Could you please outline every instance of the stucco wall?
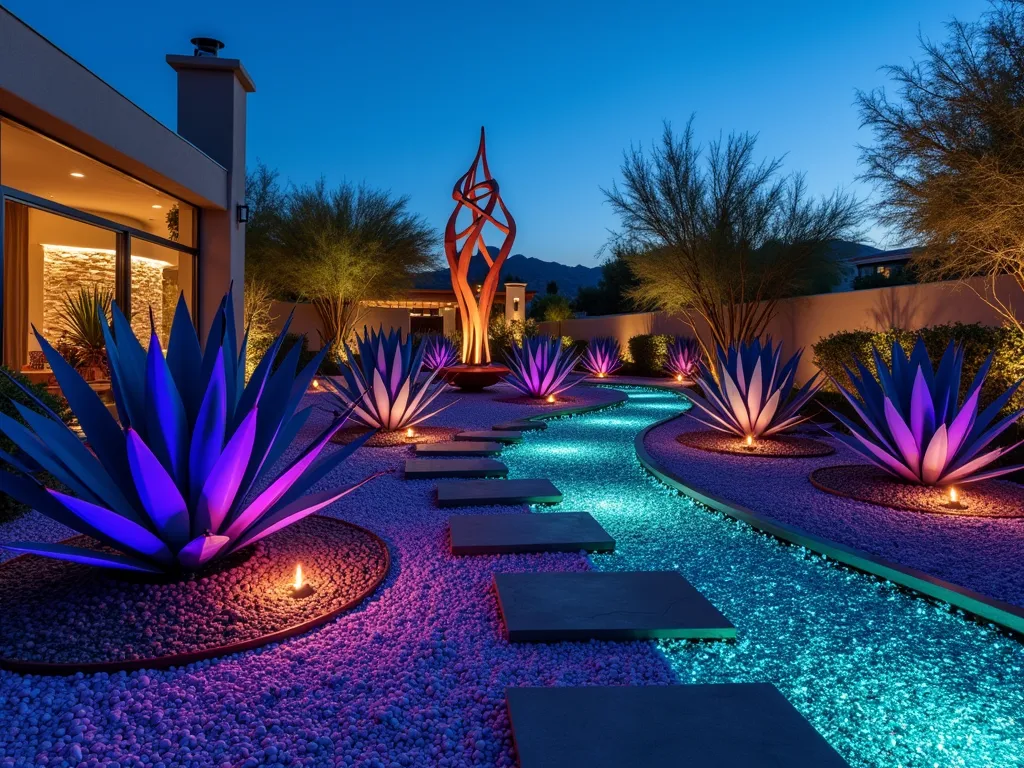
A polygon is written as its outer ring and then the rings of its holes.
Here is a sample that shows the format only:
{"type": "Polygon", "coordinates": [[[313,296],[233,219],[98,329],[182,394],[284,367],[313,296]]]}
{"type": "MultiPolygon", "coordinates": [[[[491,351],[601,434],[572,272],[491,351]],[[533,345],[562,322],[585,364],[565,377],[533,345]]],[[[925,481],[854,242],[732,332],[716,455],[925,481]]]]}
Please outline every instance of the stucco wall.
{"type": "MultiPolygon", "coordinates": [[[[272,305],[272,313],[276,316],[275,331],[280,331],[290,312],[295,311],[289,332],[307,335],[310,350],[320,350],[320,321],[315,309],[312,305],[305,303],[294,304],[274,301],[272,305]]],[[[408,309],[380,308],[369,309],[360,321],[357,330],[361,333],[364,325],[370,329],[383,326],[385,330],[393,328],[401,330],[404,338],[410,333],[410,318],[408,309]]]]}
{"type": "MultiPolygon", "coordinates": [[[[939,324],[956,322],[1000,325],[1001,318],[972,288],[991,296],[983,280],[976,280],[967,285],[956,282],[932,283],[798,297],[780,302],[776,314],[768,328],[768,333],[790,350],[806,348],[797,379],[802,382],[816,371],[811,346],[820,339],[838,331],[853,330],[883,330],[894,327],[910,329],[939,324]]],[[[540,323],[541,331],[552,335],[559,333],[581,340],[610,335],[617,338],[624,348],[631,336],[645,333],[692,334],[690,327],[681,320],[659,312],[616,315],[540,323]]],[[[1000,299],[1024,311],[1024,296],[1011,278],[1000,278],[997,290],[1000,299]]]]}

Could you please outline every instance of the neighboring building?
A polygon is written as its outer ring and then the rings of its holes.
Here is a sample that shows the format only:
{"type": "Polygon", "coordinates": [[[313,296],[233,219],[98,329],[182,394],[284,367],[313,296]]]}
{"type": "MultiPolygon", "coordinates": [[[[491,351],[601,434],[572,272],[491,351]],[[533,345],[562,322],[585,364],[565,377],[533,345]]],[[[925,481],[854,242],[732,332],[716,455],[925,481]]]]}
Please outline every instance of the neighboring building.
{"type": "Polygon", "coordinates": [[[0,359],[15,371],[42,366],[31,327],[36,326],[53,343],[61,334],[60,314],[67,294],[94,286],[113,295],[141,334],[148,335],[150,307],[159,333],[166,341],[173,305],[182,291],[201,330],[205,329],[225,290],[233,281],[240,320],[244,271],[244,205],[246,98],[255,86],[239,61],[217,57],[220,43],[197,38],[195,55],[167,55],[167,62],[178,74],[178,133],[167,128],[4,9],[0,8],[0,293],[0,359]]]}
{"type": "Polygon", "coordinates": [[[919,249],[911,247],[879,252],[864,256],[854,258],[849,261],[856,271],[855,277],[865,278],[875,275],[881,275],[885,277],[891,277],[903,271],[915,253],[919,249]]]}

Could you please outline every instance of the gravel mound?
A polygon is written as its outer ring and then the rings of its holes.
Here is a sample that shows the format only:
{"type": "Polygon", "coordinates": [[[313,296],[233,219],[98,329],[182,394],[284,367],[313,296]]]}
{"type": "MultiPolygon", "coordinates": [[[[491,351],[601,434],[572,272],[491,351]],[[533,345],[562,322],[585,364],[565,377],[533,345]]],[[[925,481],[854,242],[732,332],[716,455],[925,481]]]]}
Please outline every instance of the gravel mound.
{"type": "MultiPolygon", "coordinates": [[[[0,565],[0,614],[5,628],[0,633],[0,657],[8,661],[29,661],[56,664],[107,663],[161,658],[200,652],[216,655],[227,645],[252,642],[350,607],[382,581],[389,565],[386,544],[368,531],[334,519],[312,516],[213,566],[213,571],[181,580],[152,581],[149,577],[121,574],[109,570],[33,556],[19,557],[0,565]],[[291,594],[296,565],[301,564],[314,593],[298,600],[291,594]]],[[[86,547],[92,539],[78,535],[72,543],[86,547]]]]}
{"type": "Polygon", "coordinates": [[[820,441],[804,437],[782,435],[758,439],[748,448],[742,439],[711,430],[685,431],[675,437],[681,445],[698,450],[752,457],[769,458],[805,458],[831,455],[836,451],[833,447],[820,441]]]}
{"type": "MultiPolygon", "coordinates": [[[[435,443],[451,441],[460,430],[456,427],[416,426],[414,428],[415,437],[411,439],[406,437],[406,430],[388,431],[380,430],[364,444],[365,447],[378,448],[395,448],[406,447],[419,443],[435,443]]],[[[343,427],[331,438],[331,442],[338,444],[347,444],[364,435],[370,430],[362,426],[343,427]]]]}

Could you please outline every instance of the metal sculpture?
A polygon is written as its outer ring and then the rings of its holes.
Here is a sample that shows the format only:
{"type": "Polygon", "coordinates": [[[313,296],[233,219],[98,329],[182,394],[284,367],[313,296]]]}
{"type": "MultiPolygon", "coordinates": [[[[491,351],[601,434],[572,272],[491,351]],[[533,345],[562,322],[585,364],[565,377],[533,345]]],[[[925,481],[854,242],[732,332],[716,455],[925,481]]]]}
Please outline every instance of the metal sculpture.
{"type": "Polygon", "coordinates": [[[463,329],[461,357],[463,363],[469,365],[487,365],[491,360],[488,337],[488,323],[503,264],[510,252],[516,235],[516,223],[500,196],[498,182],[491,176],[486,156],[485,133],[482,126],[478,150],[470,168],[455,184],[452,194],[456,206],[446,225],[444,244],[463,329]],[[478,251],[488,266],[488,273],[477,291],[469,282],[469,271],[472,260],[478,251]],[[492,256],[485,243],[484,230],[489,223],[504,236],[496,254],[492,256]],[[472,216],[468,225],[459,230],[458,218],[465,209],[472,216]]]}
{"type": "Polygon", "coordinates": [[[367,438],[328,453],[323,450],[349,414],[340,414],[306,446],[292,445],[313,409],[297,409],[327,349],[298,371],[301,344],[296,342],[273,369],[291,319],[264,354],[248,383],[244,383],[245,345],[237,343],[230,291],[215,314],[203,350],[183,298],[178,301],[166,356],[154,329],[147,350],[139,343],[122,311],[113,303],[113,331],[101,322],[119,424],[87,383],[37,332],[36,337],[88,441],[88,448],[48,407],[25,390],[38,409],[16,406],[25,424],[0,412],[0,428],[21,451],[17,456],[0,452],[0,457],[17,471],[3,472],[4,492],[68,527],[90,536],[113,551],[42,542],[6,542],[2,548],[109,568],[156,573],[196,570],[320,510],[367,481],[310,492],[367,438]],[[70,493],[44,487],[36,477],[43,470],[70,493]]]}
{"type": "Polygon", "coordinates": [[[985,407],[980,407],[982,387],[992,362],[991,354],[983,364],[967,390],[962,405],[958,406],[964,349],[951,341],[934,373],[925,342],[919,337],[909,358],[898,341],[893,343],[890,367],[885,364],[877,349],[871,349],[878,378],[859,360],[855,360],[859,374],[846,369],[853,386],[849,389],[833,379],[834,383],[853,408],[858,418],[853,419],[833,410],[833,414],[851,433],[833,435],[878,467],[902,480],[923,485],[967,484],[1021,470],[1021,465],[1005,465],[981,471],[1020,444],[991,446],[992,442],[1019,419],[1022,410],[1003,412],[1022,382],[1015,383],[985,407]]]}

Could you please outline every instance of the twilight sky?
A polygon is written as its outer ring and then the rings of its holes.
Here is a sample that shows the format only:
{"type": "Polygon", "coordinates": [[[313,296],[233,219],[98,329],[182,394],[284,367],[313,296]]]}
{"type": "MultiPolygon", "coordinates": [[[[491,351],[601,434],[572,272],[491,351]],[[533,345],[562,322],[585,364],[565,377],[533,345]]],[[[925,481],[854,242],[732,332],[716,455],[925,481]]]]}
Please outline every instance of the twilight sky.
{"type": "MultiPolygon", "coordinates": [[[[519,225],[515,252],[570,264],[595,265],[615,220],[599,189],[617,179],[623,148],[658,137],[665,118],[681,128],[692,111],[702,140],[740,129],[759,133],[762,155],[786,155],[785,169],[806,171],[810,191],[823,194],[841,186],[867,197],[871,190],[858,182],[857,143],[869,142],[853,104],[855,90],[885,85],[882,64],[905,63],[918,54],[916,34],[943,38],[942,24],[953,16],[975,20],[988,5],[982,0],[892,0],[698,3],[666,0],[470,3],[459,0],[350,0],[311,2],[188,0],[162,4],[120,0],[84,3],[67,0],[1,0],[7,8],[161,121],[175,126],[175,76],[163,59],[165,53],[191,53],[190,36],[215,36],[227,42],[223,55],[242,59],[258,88],[249,98],[249,156],[280,170],[283,180],[301,185],[323,175],[333,184],[348,179],[411,196],[411,206],[441,232],[452,207],[451,187],[472,161],[480,125],[487,125],[490,166],[519,225]]],[[[869,234],[878,247],[899,247],[876,227],[869,234]]]]}

